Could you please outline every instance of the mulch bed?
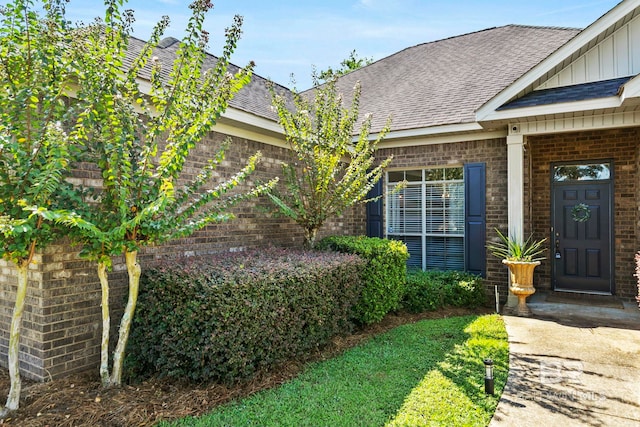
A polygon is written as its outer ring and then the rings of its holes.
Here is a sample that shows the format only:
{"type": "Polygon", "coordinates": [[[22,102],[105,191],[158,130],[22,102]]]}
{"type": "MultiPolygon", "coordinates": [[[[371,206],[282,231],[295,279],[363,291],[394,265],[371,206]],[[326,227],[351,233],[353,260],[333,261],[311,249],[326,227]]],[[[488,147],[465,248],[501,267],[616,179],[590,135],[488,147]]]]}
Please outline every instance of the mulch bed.
{"type": "MultiPolygon", "coordinates": [[[[487,313],[488,309],[471,310],[465,309],[447,309],[417,315],[404,313],[390,314],[380,323],[364,328],[349,336],[336,338],[330,345],[302,360],[292,361],[282,366],[276,371],[260,374],[250,381],[233,386],[226,386],[218,384],[204,384],[200,385],[166,379],[152,379],[139,384],[107,389],[101,387],[97,371],[75,375],[43,383],[30,382],[24,379],[19,410],[0,421],[1,425],[30,426],[107,426],[111,427],[126,426],[151,426],[162,420],[170,420],[207,413],[217,406],[281,384],[297,376],[308,362],[331,358],[375,335],[389,330],[397,326],[424,319],[487,313]]],[[[1,369],[0,374],[0,399],[5,399],[9,389],[8,370],[1,369]]]]}

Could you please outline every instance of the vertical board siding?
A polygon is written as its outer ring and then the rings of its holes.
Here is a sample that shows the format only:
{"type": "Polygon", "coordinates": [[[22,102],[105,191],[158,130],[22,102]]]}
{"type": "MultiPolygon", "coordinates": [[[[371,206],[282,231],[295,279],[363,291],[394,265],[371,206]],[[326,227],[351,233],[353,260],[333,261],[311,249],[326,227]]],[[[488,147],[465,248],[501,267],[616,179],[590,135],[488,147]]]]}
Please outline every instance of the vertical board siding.
{"type": "Polygon", "coordinates": [[[611,114],[594,114],[577,117],[562,118],[558,117],[550,116],[544,120],[518,123],[522,134],[530,135],[582,130],[601,130],[614,127],[618,128],[633,127],[640,125],[640,111],[628,111],[626,112],[611,114]]]}
{"type": "Polygon", "coordinates": [[[636,17],[618,29],[595,46],[569,64],[569,65],[537,87],[535,90],[566,86],[635,75],[640,73],[640,17],[636,17]]]}

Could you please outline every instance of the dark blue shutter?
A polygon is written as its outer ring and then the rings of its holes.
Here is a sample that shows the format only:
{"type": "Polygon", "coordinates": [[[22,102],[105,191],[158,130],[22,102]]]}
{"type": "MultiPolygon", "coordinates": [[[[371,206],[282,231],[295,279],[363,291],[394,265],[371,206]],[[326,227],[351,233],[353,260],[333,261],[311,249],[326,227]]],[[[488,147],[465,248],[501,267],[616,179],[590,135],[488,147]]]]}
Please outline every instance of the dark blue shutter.
{"type": "Polygon", "coordinates": [[[485,278],[486,272],[486,204],[486,171],[485,163],[471,163],[464,166],[465,195],[465,260],[466,270],[471,273],[478,274],[485,278]]]}
{"type": "MultiPolygon", "coordinates": [[[[381,196],[378,200],[366,204],[367,224],[367,237],[377,237],[382,238],[384,237],[383,228],[383,201],[381,196]]],[[[383,185],[381,178],[368,193],[367,198],[374,198],[382,195],[383,185]]]]}

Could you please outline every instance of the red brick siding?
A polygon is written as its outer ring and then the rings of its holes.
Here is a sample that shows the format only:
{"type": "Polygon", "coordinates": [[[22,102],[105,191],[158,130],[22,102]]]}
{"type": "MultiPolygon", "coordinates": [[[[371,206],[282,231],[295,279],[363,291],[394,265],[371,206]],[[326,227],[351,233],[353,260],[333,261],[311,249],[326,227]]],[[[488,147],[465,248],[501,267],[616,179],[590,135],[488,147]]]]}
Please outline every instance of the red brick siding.
{"type": "MultiPolygon", "coordinates": [[[[389,155],[395,156],[389,168],[399,168],[404,169],[415,168],[461,166],[467,163],[486,162],[486,242],[494,238],[493,229],[498,228],[505,231],[508,224],[507,205],[507,172],[506,139],[496,139],[433,145],[427,145],[386,149],[380,150],[378,157],[383,158],[389,155]]],[[[508,290],[508,279],[507,270],[498,259],[487,253],[487,275],[486,282],[488,294],[493,295],[494,285],[498,286],[501,299],[505,301],[508,290]]]]}
{"type": "MultiPolygon", "coordinates": [[[[23,375],[38,380],[60,377],[68,373],[98,368],[99,362],[101,327],[100,303],[101,295],[95,264],[78,258],[77,249],[63,243],[47,248],[38,264],[33,266],[32,279],[28,292],[20,354],[23,375]]],[[[303,239],[301,229],[288,218],[270,216],[265,212],[272,207],[266,197],[241,203],[233,209],[236,219],[229,222],[209,226],[190,237],[170,242],[162,246],[146,249],[140,253],[140,262],[143,268],[156,261],[158,257],[169,254],[203,255],[217,251],[242,250],[268,245],[283,246],[301,246],[303,239]]],[[[281,161],[287,160],[288,150],[240,138],[233,138],[224,162],[218,170],[219,176],[227,178],[236,173],[257,150],[264,156],[244,188],[259,181],[266,181],[281,174],[281,161]]],[[[6,355],[9,329],[15,295],[15,273],[10,264],[4,263],[0,267],[0,352],[6,355]]],[[[112,284],[110,297],[112,332],[116,331],[127,293],[125,266],[122,259],[115,259],[110,277],[112,284]]],[[[364,234],[366,230],[365,210],[358,206],[339,218],[328,222],[320,232],[320,237],[329,234],[364,234]]],[[[185,168],[186,178],[192,178],[213,154],[225,136],[213,133],[194,150],[185,168]]],[[[91,165],[80,164],[74,178],[88,185],[100,186],[99,176],[91,165]]],[[[5,358],[0,360],[0,364],[7,364],[5,358]]]]}

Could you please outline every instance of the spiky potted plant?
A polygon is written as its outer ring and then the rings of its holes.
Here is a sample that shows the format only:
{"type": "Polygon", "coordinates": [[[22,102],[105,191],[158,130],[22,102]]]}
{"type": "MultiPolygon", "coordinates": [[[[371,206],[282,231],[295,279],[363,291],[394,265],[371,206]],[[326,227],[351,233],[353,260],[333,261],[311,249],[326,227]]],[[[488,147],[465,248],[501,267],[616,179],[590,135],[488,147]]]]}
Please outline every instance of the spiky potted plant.
{"type": "Polygon", "coordinates": [[[516,308],[516,314],[520,316],[528,316],[532,313],[526,304],[526,298],[536,292],[533,283],[533,275],[535,267],[538,266],[544,258],[543,254],[546,248],[543,246],[547,239],[534,240],[532,234],[525,240],[521,240],[501,233],[497,228],[496,231],[499,237],[499,241],[489,245],[487,247],[494,256],[502,259],[502,263],[508,267],[510,275],[510,290],[518,299],[518,304],[516,308]]]}

